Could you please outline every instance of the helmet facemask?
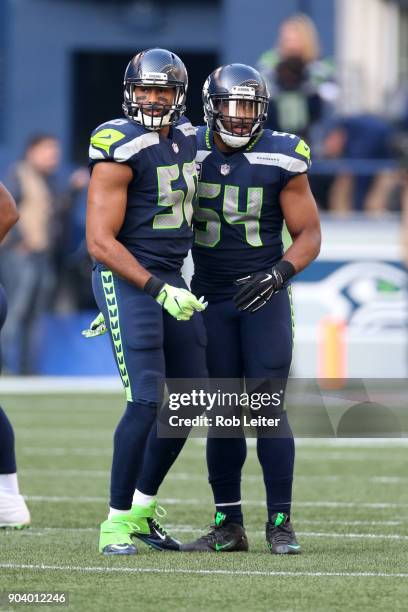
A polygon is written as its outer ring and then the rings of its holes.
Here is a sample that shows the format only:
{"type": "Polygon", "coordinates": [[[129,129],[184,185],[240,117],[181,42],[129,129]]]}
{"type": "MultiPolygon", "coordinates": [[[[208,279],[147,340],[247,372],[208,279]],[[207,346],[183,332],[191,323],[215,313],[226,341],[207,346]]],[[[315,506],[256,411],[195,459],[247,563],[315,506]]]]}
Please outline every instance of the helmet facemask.
{"type": "Polygon", "coordinates": [[[124,98],[123,109],[126,116],[130,119],[142,125],[147,129],[157,131],[162,128],[176,123],[185,111],[186,88],[184,84],[176,84],[172,83],[165,85],[162,81],[146,78],[135,81],[125,81],[124,86],[124,98]],[[166,87],[174,89],[175,92],[172,104],[148,103],[137,101],[137,97],[136,87],[166,87]]]}
{"type": "MultiPolygon", "coordinates": [[[[239,92],[235,93],[210,95],[204,109],[208,126],[219,134],[225,144],[233,148],[238,148],[246,145],[257,132],[266,118],[267,106],[268,103],[263,96],[257,96],[253,93],[246,94],[239,92]]],[[[248,90],[251,88],[238,87],[235,89],[248,90]]]]}

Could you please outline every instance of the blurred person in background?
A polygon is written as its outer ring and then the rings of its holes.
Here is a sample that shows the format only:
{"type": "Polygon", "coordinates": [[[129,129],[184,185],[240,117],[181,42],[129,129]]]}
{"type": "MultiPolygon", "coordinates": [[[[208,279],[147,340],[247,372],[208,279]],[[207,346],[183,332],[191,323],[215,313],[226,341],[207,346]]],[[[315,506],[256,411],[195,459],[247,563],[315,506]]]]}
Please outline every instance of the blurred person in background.
{"type": "Polygon", "coordinates": [[[279,70],[277,70],[281,63],[291,58],[298,58],[304,68],[305,74],[304,80],[309,84],[310,88],[314,91],[330,106],[335,102],[338,94],[338,88],[334,76],[334,62],[329,58],[321,58],[319,38],[316,28],[312,20],[306,14],[296,14],[283,21],[280,28],[277,43],[275,47],[264,52],[258,60],[258,68],[266,82],[272,98],[277,87],[277,76],[279,78],[279,70]]]}
{"type": "Polygon", "coordinates": [[[408,266],[408,81],[406,80],[398,85],[396,91],[391,92],[386,105],[386,116],[390,120],[393,130],[391,141],[391,147],[392,153],[398,164],[397,169],[394,173],[394,181],[389,180],[388,192],[391,196],[391,210],[401,209],[402,213],[403,233],[404,257],[405,264],[408,266]]]}
{"type": "Polygon", "coordinates": [[[92,263],[87,250],[85,237],[86,215],[86,203],[87,189],[89,182],[89,170],[83,166],[75,169],[69,178],[68,188],[62,199],[62,206],[58,226],[61,230],[56,254],[56,269],[61,271],[57,279],[58,285],[56,291],[55,307],[60,310],[68,311],[89,310],[94,309],[94,299],[89,280],[92,270],[92,263]]]}
{"type": "Polygon", "coordinates": [[[307,67],[301,57],[294,56],[283,59],[277,64],[274,83],[269,105],[266,127],[270,129],[288,133],[295,133],[302,138],[310,140],[310,127],[323,118],[323,101],[316,87],[308,80],[307,67]]]}
{"type": "MultiPolygon", "coordinates": [[[[0,406],[0,528],[22,528],[30,525],[30,515],[23,497],[20,495],[17,474],[13,428],[3,409],[0,406]]],[[[18,214],[15,202],[4,186],[0,182],[0,241],[2,241],[10,229],[18,221],[18,214]]],[[[7,312],[7,306],[6,297],[3,289],[0,284],[0,331],[4,323],[7,312]]],[[[1,354],[0,356],[0,371],[1,369],[1,354]]]]}
{"type": "Polygon", "coordinates": [[[353,211],[364,211],[376,213],[384,212],[387,208],[387,200],[388,190],[384,188],[389,179],[389,173],[385,170],[376,174],[368,170],[354,174],[354,170],[358,170],[358,160],[362,163],[378,160],[391,160],[391,154],[390,145],[392,133],[392,128],[388,121],[383,118],[366,113],[334,120],[329,128],[323,142],[323,158],[330,160],[343,159],[353,163],[349,171],[339,168],[338,172],[331,180],[328,195],[328,209],[334,212],[345,213],[353,211]]]}
{"type": "Polygon", "coordinates": [[[59,200],[56,175],[61,156],[60,144],[55,137],[47,134],[33,136],[28,142],[23,159],[14,165],[6,182],[8,188],[16,200],[20,218],[18,226],[13,229],[8,236],[1,253],[1,274],[9,302],[9,314],[4,330],[4,351],[5,365],[8,371],[19,374],[33,373],[34,333],[39,316],[48,309],[56,283],[56,275],[54,258],[58,235],[61,230],[58,225],[59,200]]]}

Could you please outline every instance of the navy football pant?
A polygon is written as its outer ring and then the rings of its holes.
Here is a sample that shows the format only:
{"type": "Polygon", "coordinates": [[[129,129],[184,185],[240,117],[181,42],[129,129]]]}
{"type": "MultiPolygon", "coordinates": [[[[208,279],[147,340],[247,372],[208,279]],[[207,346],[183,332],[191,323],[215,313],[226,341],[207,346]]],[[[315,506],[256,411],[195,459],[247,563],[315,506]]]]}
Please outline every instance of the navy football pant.
{"type": "MultiPolygon", "coordinates": [[[[206,333],[200,313],[195,313],[190,321],[178,321],[170,315],[150,296],[97,264],[93,272],[93,288],[96,301],[110,327],[111,342],[127,397],[127,408],[115,432],[111,482],[111,507],[125,510],[130,508],[135,487],[147,495],[155,495],[162,481],[184,445],[185,437],[175,438],[158,437],[156,412],[161,405],[165,378],[207,378],[205,353],[206,333]]],[[[160,270],[155,270],[155,275],[173,286],[188,288],[179,273],[160,270]]],[[[169,392],[173,391],[169,382],[169,392]]]]}
{"type": "MultiPolygon", "coordinates": [[[[244,377],[251,383],[250,379],[265,379],[264,388],[257,386],[257,391],[279,392],[285,386],[292,360],[292,327],[291,304],[288,291],[282,289],[264,307],[252,314],[239,312],[231,299],[210,303],[203,315],[208,338],[207,361],[210,377],[240,379],[244,377]]],[[[293,435],[285,412],[278,412],[272,416],[281,418],[278,435],[272,437],[265,431],[258,431],[257,454],[263,471],[269,516],[278,511],[290,512],[294,463],[294,444],[293,435]]],[[[239,515],[234,517],[234,507],[222,504],[233,504],[241,499],[241,473],[246,457],[246,441],[243,433],[241,438],[219,438],[219,430],[212,436],[211,431],[207,441],[207,460],[210,484],[213,490],[216,506],[235,521],[239,523],[239,515]]]]}
{"type": "MultiPolygon", "coordinates": [[[[14,474],[16,471],[16,465],[14,441],[14,434],[13,429],[9,420],[1,407],[0,408],[0,474],[14,474]]],[[[0,331],[3,326],[7,315],[7,303],[5,293],[3,288],[0,284],[0,331]]],[[[1,369],[1,352],[0,354],[0,371],[1,369]]]]}

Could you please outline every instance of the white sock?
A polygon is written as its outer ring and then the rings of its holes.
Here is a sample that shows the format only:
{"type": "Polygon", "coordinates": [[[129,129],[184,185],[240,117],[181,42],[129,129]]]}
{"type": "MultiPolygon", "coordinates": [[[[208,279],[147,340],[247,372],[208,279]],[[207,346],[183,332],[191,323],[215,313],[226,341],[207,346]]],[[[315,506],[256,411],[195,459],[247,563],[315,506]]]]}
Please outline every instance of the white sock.
{"type": "Polygon", "coordinates": [[[138,505],[145,506],[150,504],[155,498],[155,496],[146,495],[141,492],[137,489],[136,489],[134,493],[133,500],[133,505],[138,505]]]}
{"type": "Polygon", "coordinates": [[[108,516],[108,520],[110,520],[113,516],[120,515],[128,514],[130,512],[130,508],[129,510],[121,510],[110,507],[109,513],[108,516]]]}
{"type": "Polygon", "coordinates": [[[17,475],[16,473],[12,474],[0,474],[0,493],[5,493],[11,495],[19,495],[19,489],[17,475]]]}

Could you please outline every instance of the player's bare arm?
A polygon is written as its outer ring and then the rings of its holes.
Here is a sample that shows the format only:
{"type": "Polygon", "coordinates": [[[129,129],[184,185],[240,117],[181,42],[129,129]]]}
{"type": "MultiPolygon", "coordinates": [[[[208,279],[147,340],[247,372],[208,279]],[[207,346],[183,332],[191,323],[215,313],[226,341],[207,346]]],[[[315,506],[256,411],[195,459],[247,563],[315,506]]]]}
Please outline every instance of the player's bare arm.
{"type": "Polygon", "coordinates": [[[124,221],[127,203],[127,194],[128,186],[133,176],[130,166],[107,162],[102,164],[97,164],[93,171],[89,187],[87,209],[87,240],[88,250],[91,256],[121,277],[140,288],[144,287],[152,275],[144,267],[140,265],[136,259],[116,238],[124,221]]]}
{"type": "Polygon", "coordinates": [[[273,294],[282,289],[289,280],[313,261],[319,254],[321,242],[321,236],[320,223],[316,203],[310,188],[307,176],[303,174],[292,178],[281,192],[280,197],[280,204],[285,221],[293,242],[280,261],[272,267],[271,271],[261,272],[239,279],[236,284],[241,287],[234,300],[239,309],[254,312],[266,304],[273,294]]]}
{"type": "Polygon", "coordinates": [[[19,216],[16,205],[14,199],[2,183],[0,183],[0,242],[2,241],[8,232],[11,228],[18,220],[19,216]]]}
{"type": "MultiPolygon", "coordinates": [[[[126,211],[128,186],[134,176],[130,166],[116,163],[105,163],[96,165],[93,171],[88,194],[87,227],[87,241],[89,253],[97,260],[122,277],[140,288],[144,288],[147,282],[152,276],[116,238],[123,224],[126,211]]],[[[171,107],[175,94],[175,88],[149,87],[134,87],[134,98],[142,107],[147,115],[151,117],[159,117],[165,108],[171,107]]],[[[160,133],[163,137],[167,137],[169,132],[169,126],[165,126],[160,129],[160,133]]]]}
{"type": "MultiPolygon", "coordinates": [[[[157,278],[144,268],[122,243],[117,240],[117,236],[124,222],[126,210],[128,186],[133,177],[132,169],[128,166],[113,162],[106,162],[95,166],[93,170],[88,193],[87,218],[87,239],[88,251],[93,258],[124,279],[150,294],[173,316],[179,320],[187,320],[192,316],[193,312],[203,310],[206,306],[202,299],[198,300],[188,290],[175,288],[157,278]]],[[[106,327],[103,316],[98,315],[97,319],[92,322],[90,329],[83,332],[86,337],[91,337],[106,332],[106,327]]]]}
{"type": "Polygon", "coordinates": [[[320,250],[321,240],[321,234],[319,217],[316,203],[310,188],[307,175],[300,175],[290,180],[286,186],[282,191],[280,197],[280,203],[287,227],[293,242],[283,256],[283,260],[289,262],[294,266],[296,273],[300,272],[318,256],[320,250]]]}
{"type": "Polygon", "coordinates": [[[237,280],[237,284],[240,288],[234,299],[236,305],[239,309],[254,312],[263,307],[276,292],[282,289],[293,276],[302,270],[316,258],[320,251],[321,239],[320,223],[316,203],[310,188],[307,176],[302,174],[291,179],[280,193],[280,206],[289,232],[293,241],[288,250],[284,253],[283,258],[268,271],[255,273],[237,280]]]}

